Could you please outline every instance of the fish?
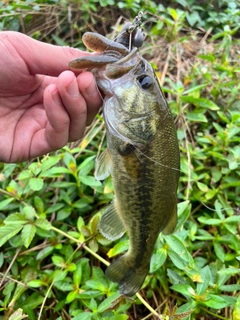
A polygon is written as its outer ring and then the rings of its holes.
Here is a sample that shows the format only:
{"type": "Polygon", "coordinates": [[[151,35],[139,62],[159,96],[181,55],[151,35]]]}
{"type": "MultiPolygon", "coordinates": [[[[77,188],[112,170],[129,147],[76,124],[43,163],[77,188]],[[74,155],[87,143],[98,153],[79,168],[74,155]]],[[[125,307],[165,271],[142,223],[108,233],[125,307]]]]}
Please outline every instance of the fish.
{"type": "Polygon", "coordinates": [[[141,287],[149,271],[151,257],[160,232],[166,235],[170,234],[174,231],[177,221],[177,192],[179,177],[180,160],[178,143],[176,130],[173,118],[154,71],[150,63],[141,56],[139,49],[144,41],[144,36],[138,24],[128,23],[118,37],[113,41],[97,33],[88,32],[83,35],[83,42],[88,49],[94,50],[97,54],[72,60],[68,65],[72,70],[87,69],[94,73],[99,90],[104,93],[103,114],[106,125],[107,137],[107,147],[96,161],[95,178],[101,181],[111,175],[114,189],[114,200],[106,209],[100,220],[99,228],[102,235],[113,241],[122,237],[127,230],[130,243],[128,252],[107,266],[105,274],[107,278],[112,281],[118,283],[121,295],[133,296],[141,287]]]}

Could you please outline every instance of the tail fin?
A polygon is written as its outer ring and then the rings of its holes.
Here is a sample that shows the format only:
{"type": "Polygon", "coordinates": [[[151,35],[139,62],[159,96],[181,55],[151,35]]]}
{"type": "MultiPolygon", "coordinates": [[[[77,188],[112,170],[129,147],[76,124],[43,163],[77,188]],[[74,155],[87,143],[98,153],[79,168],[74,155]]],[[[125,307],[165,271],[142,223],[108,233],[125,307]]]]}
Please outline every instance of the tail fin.
{"type": "Polygon", "coordinates": [[[127,259],[127,255],[121,257],[110,265],[106,270],[106,277],[113,282],[115,282],[119,284],[120,293],[125,295],[130,296],[134,295],[141,287],[147,275],[149,269],[145,270],[133,269],[128,266],[127,259]]]}

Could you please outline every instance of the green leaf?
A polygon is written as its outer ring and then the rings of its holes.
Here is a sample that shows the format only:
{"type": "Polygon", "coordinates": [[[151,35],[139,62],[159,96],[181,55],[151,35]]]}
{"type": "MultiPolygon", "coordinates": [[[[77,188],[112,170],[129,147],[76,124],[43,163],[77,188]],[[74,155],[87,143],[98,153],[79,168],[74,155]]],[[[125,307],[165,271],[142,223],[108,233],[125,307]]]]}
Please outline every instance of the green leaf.
{"type": "Polygon", "coordinates": [[[20,213],[15,213],[10,215],[4,220],[4,223],[7,225],[23,225],[27,223],[28,223],[28,221],[24,215],[20,213]]]}
{"type": "Polygon", "coordinates": [[[28,282],[27,281],[27,285],[34,288],[38,288],[47,284],[44,283],[44,281],[40,280],[35,279],[37,280],[32,280],[28,282]]]}
{"type": "Polygon", "coordinates": [[[76,264],[74,263],[70,263],[66,265],[66,270],[71,272],[76,270],[76,264]]]}
{"type": "MultiPolygon", "coordinates": [[[[177,314],[175,315],[181,314],[185,312],[188,312],[194,310],[196,307],[196,301],[191,299],[190,301],[184,304],[177,309],[177,314]]],[[[173,320],[175,320],[174,318],[173,320]]]]}
{"type": "Polygon", "coordinates": [[[0,210],[1,210],[9,204],[15,199],[13,198],[10,198],[6,199],[0,202],[0,210]]]}
{"type": "Polygon", "coordinates": [[[87,226],[83,225],[81,228],[81,232],[84,236],[85,237],[87,238],[91,236],[91,232],[89,228],[87,226]]]}
{"type": "Polygon", "coordinates": [[[172,8],[169,8],[169,12],[173,19],[176,21],[178,20],[178,15],[176,10],[172,8]]]}
{"type": "Polygon", "coordinates": [[[82,278],[82,266],[79,262],[76,267],[76,270],[74,271],[73,278],[73,282],[76,288],[79,288],[82,278]]]}
{"type": "Polygon", "coordinates": [[[19,308],[19,309],[16,310],[9,318],[9,320],[19,320],[26,319],[26,316],[28,315],[23,314],[23,310],[19,308]]]}
{"type": "Polygon", "coordinates": [[[79,314],[78,315],[71,319],[74,320],[90,320],[92,319],[91,314],[93,313],[88,312],[84,312],[79,314]]]}
{"type": "Polygon", "coordinates": [[[212,199],[217,193],[217,190],[207,190],[209,191],[205,194],[205,198],[208,200],[212,199]]]}
{"type": "Polygon", "coordinates": [[[222,246],[218,242],[214,241],[213,243],[214,249],[215,252],[217,257],[223,262],[224,262],[225,258],[225,252],[222,246]]]}
{"type": "Polygon", "coordinates": [[[107,254],[109,258],[113,257],[128,250],[129,246],[129,240],[125,240],[118,242],[113,248],[109,250],[107,254]]]}
{"type": "Polygon", "coordinates": [[[222,175],[221,171],[217,170],[216,168],[212,168],[212,176],[213,180],[215,183],[219,181],[221,179],[222,175]]]}
{"type": "Polygon", "coordinates": [[[102,234],[98,233],[100,234],[97,234],[96,239],[98,242],[99,243],[103,245],[103,246],[107,246],[113,241],[106,239],[102,234]]]}
{"type": "Polygon", "coordinates": [[[54,248],[55,247],[49,246],[45,247],[44,249],[40,250],[36,256],[36,260],[41,260],[45,258],[51,254],[53,252],[54,248]]]}
{"type": "Polygon", "coordinates": [[[72,171],[64,167],[56,167],[52,168],[48,170],[43,172],[39,175],[41,178],[48,177],[48,178],[53,177],[51,178],[57,177],[61,177],[64,173],[70,175],[68,174],[72,174],[72,171]]]}
{"type": "Polygon", "coordinates": [[[218,110],[219,110],[219,108],[215,103],[210,100],[203,98],[197,98],[190,96],[183,96],[182,99],[185,102],[191,103],[197,107],[203,108],[215,111],[218,110]]]}
{"type": "Polygon", "coordinates": [[[98,243],[96,239],[91,239],[88,243],[88,244],[90,248],[93,252],[97,252],[98,250],[98,243]]]}
{"type": "Polygon", "coordinates": [[[206,225],[218,225],[222,224],[223,221],[219,219],[211,219],[207,217],[203,216],[202,216],[198,218],[199,222],[200,222],[206,225]]]}
{"type": "Polygon", "coordinates": [[[188,252],[185,245],[184,244],[177,236],[178,235],[168,235],[170,236],[165,236],[165,239],[167,243],[171,249],[173,251],[178,254],[179,257],[184,260],[188,262],[189,262],[189,257],[188,252]]]}
{"type": "Polygon", "coordinates": [[[0,227],[0,247],[6,242],[18,233],[22,228],[22,226],[18,226],[14,225],[10,224],[12,225],[7,225],[0,227]]]}
{"type": "Polygon", "coordinates": [[[66,270],[62,271],[60,270],[56,270],[52,273],[51,274],[51,280],[52,278],[54,283],[54,281],[58,282],[56,281],[62,281],[66,278],[67,274],[67,271],[66,270]]]}
{"type": "Polygon", "coordinates": [[[183,227],[183,225],[188,218],[191,212],[191,203],[188,201],[182,201],[184,202],[178,203],[177,209],[178,215],[178,219],[177,223],[176,230],[179,230],[182,225],[183,227]]]}
{"type": "Polygon", "coordinates": [[[65,204],[63,203],[57,203],[51,206],[46,210],[46,214],[48,214],[59,210],[65,206],[65,204]]]}
{"type": "Polygon", "coordinates": [[[77,200],[77,201],[73,203],[73,207],[78,209],[82,209],[87,207],[88,206],[88,202],[87,204],[83,199],[81,199],[77,200]]]}
{"type": "Polygon", "coordinates": [[[83,292],[79,294],[78,294],[77,298],[81,300],[84,299],[91,299],[93,297],[95,298],[102,297],[103,293],[98,291],[88,290],[87,290],[83,292]]]}
{"type": "Polygon", "coordinates": [[[91,176],[80,176],[79,178],[81,182],[82,183],[88,186],[93,187],[98,187],[102,185],[100,181],[95,180],[95,178],[91,176]]]}
{"type": "Polygon", "coordinates": [[[203,122],[207,123],[208,121],[205,115],[201,113],[194,112],[190,112],[186,114],[186,118],[190,121],[197,122],[203,122]]]}
{"type": "Polygon", "coordinates": [[[222,269],[217,272],[220,274],[224,274],[229,275],[240,274],[240,269],[238,268],[230,267],[228,268],[222,269]]]}
{"type": "Polygon", "coordinates": [[[53,182],[51,185],[52,188],[69,188],[74,186],[75,188],[76,184],[75,182],[71,182],[61,181],[59,182],[53,182]]]}
{"type": "Polygon", "coordinates": [[[168,250],[168,254],[170,258],[176,267],[180,269],[180,270],[184,270],[188,264],[188,263],[181,258],[178,254],[170,249],[168,250]]]}
{"type": "Polygon", "coordinates": [[[208,190],[208,186],[207,185],[200,182],[197,182],[197,185],[200,190],[204,192],[207,192],[208,190]]]}
{"type": "Polygon", "coordinates": [[[159,269],[165,262],[167,257],[167,250],[164,248],[160,248],[152,255],[150,263],[150,273],[152,273],[159,269]]]}
{"type": "Polygon", "coordinates": [[[202,54],[198,55],[199,58],[206,60],[210,62],[214,62],[215,60],[215,56],[212,54],[210,53],[206,55],[202,54]]]}
{"type": "Polygon", "coordinates": [[[193,87],[192,87],[189,89],[184,91],[184,95],[186,95],[190,93],[195,93],[195,95],[194,96],[192,95],[189,96],[192,97],[196,97],[196,93],[199,97],[200,91],[200,89],[204,88],[208,85],[206,84],[200,84],[202,85],[197,85],[193,87]]]}
{"type": "Polygon", "coordinates": [[[225,113],[220,111],[217,112],[218,115],[224,122],[229,123],[230,122],[225,113]]]}
{"type": "Polygon", "coordinates": [[[71,284],[64,280],[60,280],[62,281],[56,281],[54,282],[54,286],[58,289],[64,292],[69,291],[73,291],[74,289],[74,288],[73,284],[71,284]]]}
{"type": "Polygon", "coordinates": [[[41,296],[40,293],[36,292],[33,293],[29,296],[23,301],[21,306],[26,313],[26,309],[29,308],[34,309],[42,303],[44,299],[45,298],[41,296]]]}
{"type": "Polygon", "coordinates": [[[240,284],[231,284],[229,285],[225,285],[219,286],[219,288],[221,291],[232,292],[236,291],[240,291],[240,284]]]}
{"type": "Polygon", "coordinates": [[[185,8],[189,8],[187,2],[184,0],[176,0],[176,2],[183,6],[185,8]]]}
{"type": "Polygon", "coordinates": [[[4,257],[3,252],[0,252],[0,270],[4,262],[4,257]]]}
{"type": "Polygon", "coordinates": [[[85,224],[84,219],[80,216],[77,221],[77,228],[80,233],[81,231],[82,226],[86,225],[85,224]]]}
{"type": "Polygon", "coordinates": [[[34,205],[36,209],[39,213],[43,213],[44,211],[44,203],[43,201],[40,197],[36,196],[34,198],[34,205]]]}
{"type": "Polygon", "coordinates": [[[80,174],[80,176],[85,176],[92,170],[94,166],[94,162],[93,159],[97,156],[93,155],[95,156],[88,157],[79,165],[78,170],[80,174]]]}
{"type": "Polygon", "coordinates": [[[100,218],[99,215],[95,215],[90,221],[89,226],[90,224],[91,233],[93,234],[97,233],[99,222],[100,218]]]}
{"type": "Polygon", "coordinates": [[[115,292],[115,293],[111,295],[111,296],[107,298],[102,302],[100,304],[98,307],[98,312],[103,312],[109,309],[112,309],[118,302],[119,304],[119,298],[121,298],[122,300],[122,298],[119,292],[115,292]]]}
{"type": "Polygon", "coordinates": [[[66,266],[65,263],[65,259],[64,261],[63,257],[55,255],[53,256],[52,257],[52,261],[54,264],[55,265],[61,268],[66,266]]]}
{"type": "Polygon", "coordinates": [[[6,286],[3,291],[3,293],[5,296],[4,302],[7,303],[8,303],[9,299],[10,299],[12,294],[14,291],[15,287],[15,283],[11,282],[9,282],[6,286]]]}
{"type": "Polygon", "coordinates": [[[225,222],[228,223],[239,223],[240,221],[240,215],[236,215],[226,218],[225,222]]]}
{"type": "Polygon", "coordinates": [[[46,230],[50,230],[52,226],[51,227],[51,223],[47,220],[42,218],[38,218],[40,219],[37,219],[35,225],[40,228],[46,230]]]}
{"type": "Polygon", "coordinates": [[[88,280],[87,282],[86,280],[86,285],[90,288],[96,290],[98,290],[102,292],[106,292],[107,288],[104,285],[104,284],[97,280],[88,280]]]}
{"type": "Polygon", "coordinates": [[[196,294],[194,290],[190,285],[184,284],[177,284],[172,286],[171,285],[171,289],[172,289],[180,293],[189,297],[195,296],[196,294]]]}
{"type": "Polygon", "coordinates": [[[221,297],[229,304],[227,305],[233,307],[236,302],[236,298],[235,296],[225,295],[221,295],[221,297]]]}
{"type": "MultiPolygon", "coordinates": [[[[108,319],[107,320],[128,320],[129,318],[129,316],[127,315],[121,314],[123,315],[116,315],[108,317],[108,319]]],[[[106,317],[105,319],[106,320],[106,317]]]]}
{"type": "Polygon", "coordinates": [[[78,289],[73,291],[72,291],[67,295],[66,299],[66,303],[70,303],[75,300],[78,294],[78,289]]]}
{"type": "Polygon", "coordinates": [[[57,214],[57,221],[61,221],[64,220],[70,216],[72,211],[72,210],[71,206],[70,208],[64,208],[58,211],[57,214]]]}
{"type": "Polygon", "coordinates": [[[216,309],[220,309],[224,308],[230,304],[225,300],[225,299],[220,296],[211,294],[207,294],[206,299],[207,300],[203,302],[203,304],[211,308],[216,309]]]}
{"type": "Polygon", "coordinates": [[[200,272],[201,278],[203,282],[201,283],[197,283],[196,293],[200,296],[204,294],[205,293],[207,289],[210,284],[211,280],[211,272],[209,266],[205,266],[204,268],[200,270],[200,272]]]}
{"type": "Polygon", "coordinates": [[[27,249],[28,248],[33,239],[36,232],[36,228],[35,225],[31,224],[26,224],[28,225],[25,225],[21,233],[21,237],[24,245],[27,249]]]}
{"type": "Polygon", "coordinates": [[[23,212],[25,216],[28,220],[33,220],[36,214],[35,209],[31,206],[26,206],[23,208],[23,212]]]}
{"type": "Polygon", "coordinates": [[[44,185],[44,183],[43,179],[39,178],[31,178],[29,181],[29,185],[32,190],[34,191],[38,191],[42,189],[44,185]]]}
{"type": "Polygon", "coordinates": [[[70,207],[72,203],[72,200],[68,193],[63,190],[60,190],[60,199],[65,201],[70,207]]]}
{"type": "Polygon", "coordinates": [[[236,303],[234,307],[233,314],[233,319],[236,320],[240,320],[240,294],[237,299],[236,303]]]}
{"type": "Polygon", "coordinates": [[[41,168],[42,172],[47,170],[54,166],[60,161],[61,157],[61,156],[58,155],[56,156],[45,157],[42,161],[42,166],[41,168]]]}
{"type": "Polygon", "coordinates": [[[20,173],[18,177],[18,179],[19,181],[31,178],[33,174],[32,173],[30,170],[25,170],[21,172],[20,173]]]}
{"type": "Polygon", "coordinates": [[[83,302],[84,304],[94,312],[97,312],[97,303],[94,298],[91,298],[90,303],[88,300],[83,302]]]}

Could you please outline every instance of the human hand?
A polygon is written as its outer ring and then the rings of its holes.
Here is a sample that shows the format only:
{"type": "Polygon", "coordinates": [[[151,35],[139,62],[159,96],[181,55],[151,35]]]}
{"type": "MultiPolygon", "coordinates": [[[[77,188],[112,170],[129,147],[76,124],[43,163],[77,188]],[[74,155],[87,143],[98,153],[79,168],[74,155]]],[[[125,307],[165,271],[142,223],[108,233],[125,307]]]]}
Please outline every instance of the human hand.
{"type": "Polygon", "coordinates": [[[83,72],[77,76],[71,71],[66,71],[70,60],[89,54],[73,48],[55,46],[37,41],[21,33],[6,31],[0,33],[0,149],[0,161],[9,162],[19,162],[39,156],[62,147],[70,141],[76,141],[83,136],[86,125],[92,121],[102,103],[93,75],[89,72],[83,72]]]}

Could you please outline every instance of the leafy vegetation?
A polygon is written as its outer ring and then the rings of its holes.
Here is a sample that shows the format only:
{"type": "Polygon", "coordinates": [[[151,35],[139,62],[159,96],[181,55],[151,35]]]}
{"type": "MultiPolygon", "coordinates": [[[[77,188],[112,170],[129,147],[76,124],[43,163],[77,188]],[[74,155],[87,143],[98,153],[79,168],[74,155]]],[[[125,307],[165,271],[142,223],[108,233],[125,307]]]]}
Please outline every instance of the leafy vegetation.
{"type": "Polygon", "coordinates": [[[151,261],[150,273],[145,280],[141,294],[130,299],[120,296],[117,285],[108,281],[104,275],[105,265],[116,256],[126,251],[128,247],[128,235],[113,243],[105,239],[98,231],[98,224],[102,208],[113,199],[113,190],[110,177],[102,183],[95,181],[93,174],[96,155],[106,147],[102,115],[98,115],[81,142],[27,163],[0,165],[0,269],[0,302],[1,320],[26,319],[71,319],[75,320],[92,319],[122,320],[127,319],[227,319],[240,320],[240,266],[239,226],[240,218],[240,97],[239,72],[240,44],[237,38],[240,15],[237,1],[211,1],[199,3],[193,0],[172,1],[169,6],[152,1],[139,1],[92,0],[84,2],[28,1],[14,1],[0,5],[1,18],[0,29],[21,31],[41,40],[62,45],[68,44],[83,48],[80,39],[83,31],[96,30],[117,33],[124,19],[117,20],[121,14],[130,20],[140,9],[145,11],[145,28],[149,36],[141,52],[153,63],[175,118],[181,152],[181,176],[179,188],[178,221],[176,232],[169,236],[160,235],[151,261]]]}

